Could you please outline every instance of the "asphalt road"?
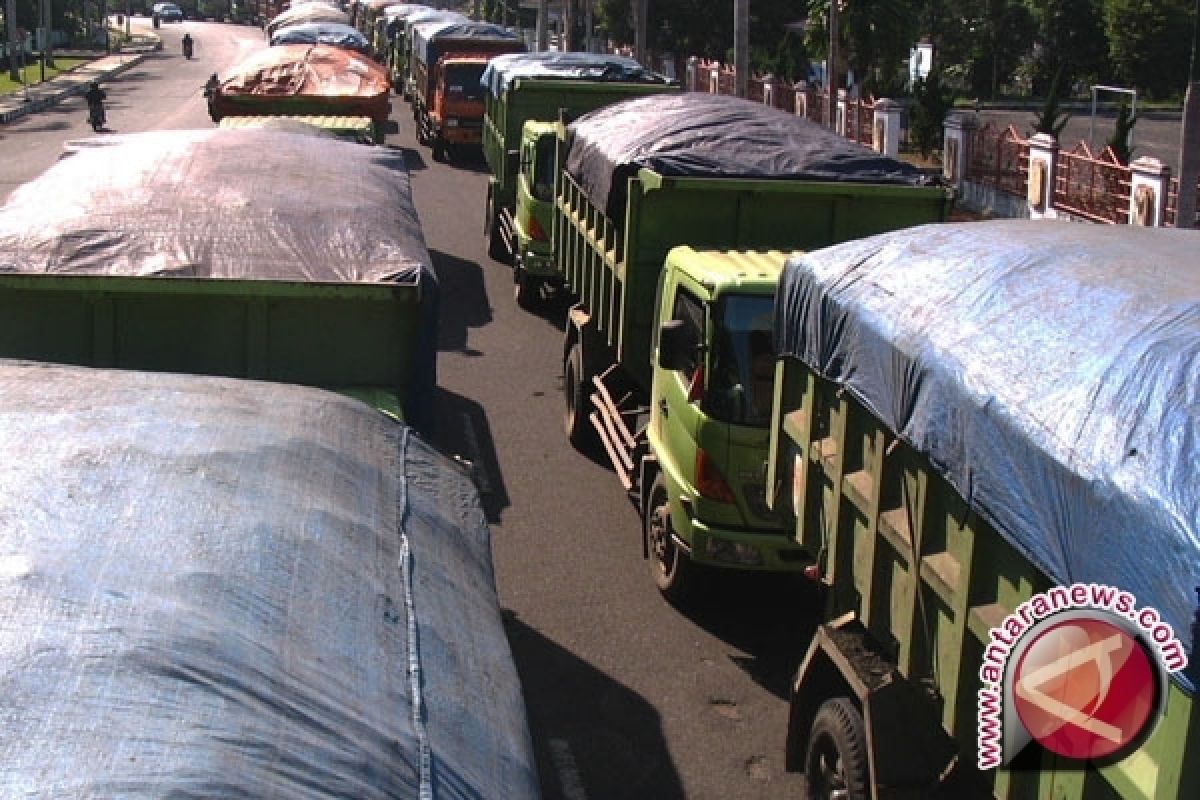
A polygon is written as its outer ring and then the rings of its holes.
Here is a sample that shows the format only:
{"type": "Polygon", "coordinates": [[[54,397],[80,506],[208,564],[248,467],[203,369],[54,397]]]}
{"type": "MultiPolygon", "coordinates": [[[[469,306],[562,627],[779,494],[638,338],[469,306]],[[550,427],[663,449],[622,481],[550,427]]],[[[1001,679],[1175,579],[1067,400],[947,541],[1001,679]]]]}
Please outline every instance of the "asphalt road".
{"type": "MultiPolygon", "coordinates": [[[[513,302],[511,272],[486,257],[481,234],[487,169],[479,158],[446,165],[432,162],[428,150],[415,144],[409,106],[395,97],[392,117],[398,124],[385,146],[404,149],[425,234],[442,283],[443,311],[439,341],[439,446],[475,461],[492,529],[497,582],[514,655],[522,680],[546,800],[803,798],[803,780],[783,770],[788,684],[812,630],[814,598],[796,584],[754,578],[717,584],[699,609],[683,614],[660,599],[640,552],[640,521],[609,469],[571,450],[562,431],[561,340],[565,306],[551,303],[539,316],[520,311],[513,302]]],[[[208,74],[221,72],[266,42],[255,28],[191,22],[161,28],[165,49],[107,85],[110,133],[211,126],[200,91],[208,74]],[[186,30],[197,40],[196,58],[189,62],[180,55],[179,39],[186,30]]],[[[0,192],[3,196],[56,161],[64,140],[92,137],[82,100],[76,99],[0,128],[0,192]]]]}

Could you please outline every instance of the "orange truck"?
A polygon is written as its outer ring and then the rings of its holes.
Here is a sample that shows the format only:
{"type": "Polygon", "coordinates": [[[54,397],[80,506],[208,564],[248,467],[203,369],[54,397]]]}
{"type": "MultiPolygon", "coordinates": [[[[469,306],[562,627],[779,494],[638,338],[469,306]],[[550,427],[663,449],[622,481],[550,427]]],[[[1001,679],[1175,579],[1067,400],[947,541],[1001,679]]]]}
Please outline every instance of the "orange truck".
{"type": "Polygon", "coordinates": [[[526,51],[524,42],[515,34],[493,24],[456,20],[436,20],[415,25],[413,29],[410,72],[414,79],[413,110],[419,144],[431,146],[434,160],[443,160],[449,148],[481,144],[486,94],[480,79],[491,58],[500,54],[526,51]]]}

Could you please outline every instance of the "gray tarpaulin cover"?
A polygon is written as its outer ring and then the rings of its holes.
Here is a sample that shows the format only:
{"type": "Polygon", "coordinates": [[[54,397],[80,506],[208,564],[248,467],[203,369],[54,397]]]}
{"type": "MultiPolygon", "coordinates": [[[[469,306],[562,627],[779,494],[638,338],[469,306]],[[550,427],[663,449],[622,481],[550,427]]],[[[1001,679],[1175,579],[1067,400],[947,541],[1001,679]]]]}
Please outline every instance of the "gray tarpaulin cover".
{"type": "Polygon", "coordinates": [[[359,402],[317,389],[228,379],[0,362],[0,446],[7,455],[0,483],[0,650],[4,723],[0,730],[0,794],[8,798],[276,798],[292,800],[537,797],[537,779],[519,682],[498,609],[486,522],[470,479],[406,428],[359,402]]]}
{"type": "Polygon", "coordinates": [[[277,29],[270,37],[271,46],[289,44],[322,44],[340,47],[366,53],[368,46],[367,38],[356,29],[346,24],[317,22],[291,25],[277,29]]]}
{"type": "Polygon", "coordinates": [[[488,23],[476,22],[465,19],[436,19],[415,23],[413,30],[413,51],[420,63],[429,64],[441,55],[439,48],[440,43],[452,41],[456,42],[471,41],[510,43],[515,49],[518,45],[523,48],[523,44],[516,34],[500,26],[488,23]]]}
{"type": "Polygon", "coordinates": [[[329,22],[345,24],[350,24],[350,18],[347,13],[335,7],[320,3],[305,3],[287,9],[270,20],[266,26],[266,32],[269,37],[277,30],[292,25],[316,22],[329,22]]]}
{"type": "Polygon", "coordinates": [[[420,283],[426,319],[417,375],[413,402],[430,402],[435,380],[437,283],[412,198],[403,152],[285,131],[212,129],[98,137],[73,144],[74,153],[15,191],[0,211],[0,271],[346,282],[420,283]]]}
{"type": "Polygon", "coordinates": [[[664,176],[828,181],[912,185],[925,185],[931,180],[914,167],[866,148],[803,118],[750,101],[727,96],[690,92],[673,95],[656,95],[625,100],[583,115],[568,127],[566,168],[593,204],[605,209],[608,216],[622,219],[627,179],[646,167],[664,176]]]}
{"type": "Polygon", "coordinates": [[[1187,231],[1050,222],[1006,221],[918,227],[792,257],[785,268],[776,302],[776,347],[847,389],[894,432],[915,447],[1009,541],[1057,583],[1098,582],[1134,593],[1139,606],[1157,608],[1189,651],[1200,565],[1200,282],[1197,234],[1187,231]]]}
{"type": "Polygon", "coordinates": [[[564,80],[610,81],[615,82],[665,84],[671,82],[668,78],[645,68],[635,60],[617,55],[573,52],[544,51],[533,53],[518,53],[502,55],[491,59],[481,79],[481,84],[497,98],[510,87],[514,80],[534,78],[564,80]]]}

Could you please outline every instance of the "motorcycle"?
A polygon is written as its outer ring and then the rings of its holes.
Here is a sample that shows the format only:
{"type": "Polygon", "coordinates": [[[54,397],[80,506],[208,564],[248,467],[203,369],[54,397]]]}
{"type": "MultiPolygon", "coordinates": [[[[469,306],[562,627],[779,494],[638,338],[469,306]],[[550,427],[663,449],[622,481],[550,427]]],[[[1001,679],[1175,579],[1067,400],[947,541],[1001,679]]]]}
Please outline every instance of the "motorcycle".
{"type": "Polygon", "coordinates": [[[89,122],[94,132],[100,132],[105,126],[106,120],[104,108],[102,104],[94,104],[89,106],[89,122]]]}
{"type": "Polygon", "coordinates": [[[182,42],[183,53],[186,59],[190,60],[193,55],[193,42],[189,37],[185,37],[182,42]]]}

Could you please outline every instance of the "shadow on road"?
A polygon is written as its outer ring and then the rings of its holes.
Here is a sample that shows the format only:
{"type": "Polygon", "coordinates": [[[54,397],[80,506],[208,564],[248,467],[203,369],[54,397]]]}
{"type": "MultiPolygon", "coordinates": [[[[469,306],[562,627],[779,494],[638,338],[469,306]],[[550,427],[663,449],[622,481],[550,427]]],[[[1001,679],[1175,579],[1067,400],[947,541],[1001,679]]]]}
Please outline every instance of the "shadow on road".
{"type": "Polygon", "coordinates": [[[792,679],[820,620],[823,607],[821,593],[815,584],[799,576],[713,570],[703,575],[708,590],[681,612],[699,626],[747,655],[729,657],[758,684],[783,700],[789,698],[792,679]]]}
{"type": "Polygon", "coordinates": [[[438,410],[436,427],[432,442],[443,452],[467,459],[472,465],[472,477],[479,492],[482,504],[489,524],[500,523],[502,513],[510,504],[495,448],[494,441],[486,412],[477,402],[439,387],[435,393],[435,406],[438,410]]]}
{"type": "Polygon", "coordinates": [[[440,307],[438,346],[439,351],[456,351],[467,355],[480,356],[484,354],[468,348],[469,329],[484,326],[492,321],[492,312],[481,270],[478,264],[438,250],[430,250],[433,266],[439,281],[440,307]]]}
{"type": "Polygon", "coordinates": [[[544,800],[652,798],[656,800],[682,800],[685,796],[679,775],[667,749],[659,714],[644,698],[523,623],[514,612],[504,612],[504,623],[523,686],[544,800]]]}

